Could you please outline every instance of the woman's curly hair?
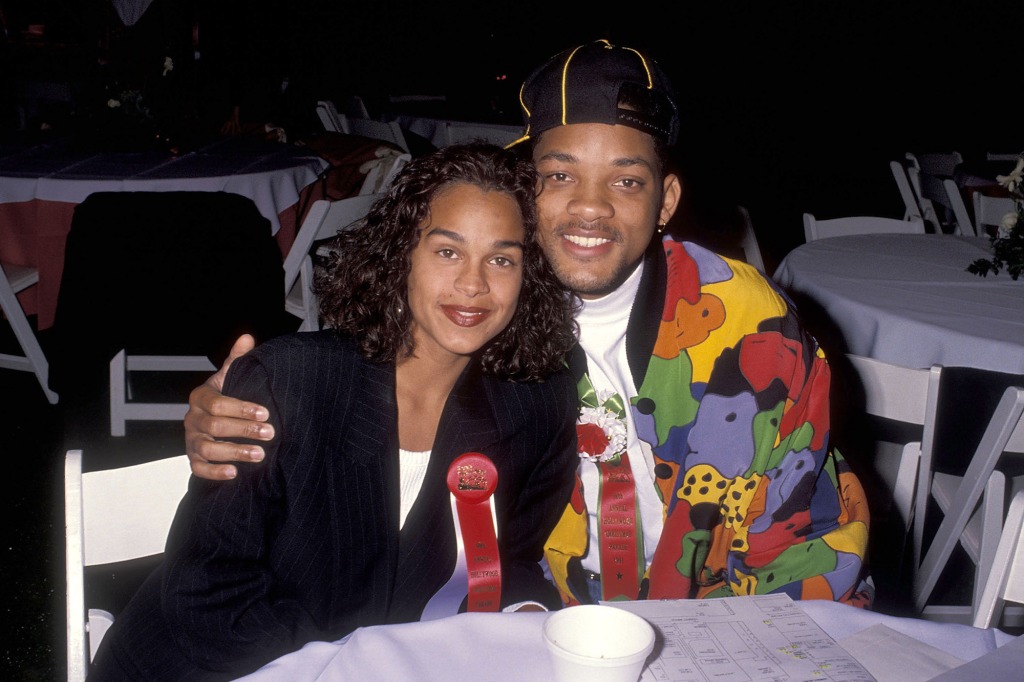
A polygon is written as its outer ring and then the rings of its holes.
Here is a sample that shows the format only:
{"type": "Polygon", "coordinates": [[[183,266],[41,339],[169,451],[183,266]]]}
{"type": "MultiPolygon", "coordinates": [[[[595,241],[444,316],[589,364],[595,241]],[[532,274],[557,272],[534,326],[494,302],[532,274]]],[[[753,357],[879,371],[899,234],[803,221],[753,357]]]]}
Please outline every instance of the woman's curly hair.
{"type": "Polygon", "coordinates": [[[407,288],[412,252],[420,240],[421,227],[429,218],[430,203],[440,191],[455,184],[466,183],[487,191],[500,191],[514,198],[522,215],[525,232],[521,290],[518,305],[509,325],[477,353],[482,371],[506,380],[534,381],[558,369],[577,338],[573,314],[579,301],[561,284],[550,267],[537,240],[536,173],[531,164],[517,154],[487,143],[450,145],[410,162],[397,176],[386,195],[374,203],[365,219],[338,235],[331,259],[314,284],[325,325],[355,338],[365,357],[381,362],[401,360],[414,352],[407,288]]]}

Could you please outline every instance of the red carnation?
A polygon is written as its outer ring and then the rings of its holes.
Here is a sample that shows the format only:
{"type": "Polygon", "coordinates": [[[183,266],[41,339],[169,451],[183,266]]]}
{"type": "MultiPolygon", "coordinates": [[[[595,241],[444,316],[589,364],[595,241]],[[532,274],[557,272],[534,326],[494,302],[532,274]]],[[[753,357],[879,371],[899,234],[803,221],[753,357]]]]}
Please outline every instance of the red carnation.
{"type": "Polygon", "coordinates": [[[591,423],[584,423],[576,425],[577,437],[577,453],[597,456],[604,452],[608,444],[609,439],[602,428],[599,425],[591,423]]]}

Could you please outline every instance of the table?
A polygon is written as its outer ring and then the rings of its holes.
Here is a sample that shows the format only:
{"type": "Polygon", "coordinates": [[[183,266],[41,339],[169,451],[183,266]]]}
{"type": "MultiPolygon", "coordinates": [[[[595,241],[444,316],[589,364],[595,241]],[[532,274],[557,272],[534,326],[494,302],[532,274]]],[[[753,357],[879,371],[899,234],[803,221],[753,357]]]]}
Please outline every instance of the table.
{"type": "Polygon", "coordinates": [[[996,276],[980,277],[965,270],[974,259],[991,257],[988,239],[953,235],[884,234],[878,235],[854,235],[818,240],[797,247],[782,260],[773,278],[793,295],[807,323],[830,352],[849,352],[908,367],[923,368],[936,364],[979,368],[1017,374],[1024,373],[1024,280],[1014,281],[1004,271],[996,276]]]}
{"type": "MultiPolygon", "coordinates": [[[[554,674],[540,633],[547,613],[471,613],[425,622],[359,628],[348,637],[336,642],[311,642],[301,649],[278,659],[242,679],[246,682],[270,682],[280,680],[405,680],[459,682],[550,680],[554,674]]],[[[893,617],[834,602],[806,601],[797,603],[829,636],[838,641],[877,624],[883,624],[901,633],[942,650],[956,652],[957,657],[966,661],[973,660],[1013,640],[1012,636],[995,629],[982,630],[962,625],[893,617]]]]}
{"type": "Polygon", "coordinates": [[[0,150],[0,259],[14,264],[36,266],[40,274],[40,283],[19,295],[27,314],[37,313],[38,329],[46,329],[53,323],[64,258],[64,243],[71,224],[75,206],[95,191],[223,191],[251,198],[262,215],[268,219],[282,252],[286,253],[294,238],[299,220],[300,194],[316,190],[315,182],[329,163],[308,149],[247,137],[221,138],[189,153],[176,156],[157,151],[122,153],[93,153],[77,150],[69,139],[0,150]]]}

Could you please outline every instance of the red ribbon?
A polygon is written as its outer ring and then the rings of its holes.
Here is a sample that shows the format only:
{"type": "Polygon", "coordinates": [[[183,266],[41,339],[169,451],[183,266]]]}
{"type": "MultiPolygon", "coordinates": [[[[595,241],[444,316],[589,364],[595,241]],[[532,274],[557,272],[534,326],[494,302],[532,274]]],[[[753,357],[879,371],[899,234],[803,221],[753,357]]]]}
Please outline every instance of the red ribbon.
{"type": "Polygon", "coordinates": [[[456,521],[461,534],[464,549],[468,579],[468,612],[495,612],[500,610],[501,598],[501,567],[492,509],[493,495],[497,487],[498,477],[496,468],[488,457],[480,453],[471,452],[462,455],[455,459],[448,471],[447,485],[455,500],[456,521]]]}
{"type": "Polygon", "coordinates": [[[636,504],[635,483],[627,455],[623,454],[617,463],[610,461],[598,462],[601,479],[598,522],[600,553],[602,596],[603,600],[635,600],[638,596],[641,564],[638,542],[639,524],[636,504]]]}

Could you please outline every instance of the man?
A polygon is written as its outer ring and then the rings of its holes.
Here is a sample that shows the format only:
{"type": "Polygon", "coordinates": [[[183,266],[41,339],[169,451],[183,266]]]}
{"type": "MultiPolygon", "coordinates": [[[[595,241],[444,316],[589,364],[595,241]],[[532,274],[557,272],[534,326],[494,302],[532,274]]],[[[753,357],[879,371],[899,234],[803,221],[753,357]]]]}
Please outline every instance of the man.
{"type": "MultiPolygon", "coordinates": [[[[567,605],[604,599],[680,598],[784,592],[797,597],[864,603],[858,588],[867,544],[868,513],[862,488],[843,460],[829,448],[829,368],[815,340],[802,329],[787,299],[756,270],[692,244],[654,238],[675,212],[681,193],[680,179],[666,169],[667,149],[676,142],[680,122],[671,87],[659,66],[636,51],[599,40],[558,54],[529,76],[520,94],[526,128],[519,144],[529,144],[543,184],[538,196],[539,238],[559,278],[582,299],[579,344],[568,361],[579,382],[581,412],[578,422],[579,484],[546,548],[547,566],[567,605]]],[[[220,396],[224,369],[191,396],[186,439],[195,474],[211,479],[230,476],[230,467],[216,462],[259,460],[259,448],[215,441],[224,437],[272,438],[264,408],[220,396]]]]}

